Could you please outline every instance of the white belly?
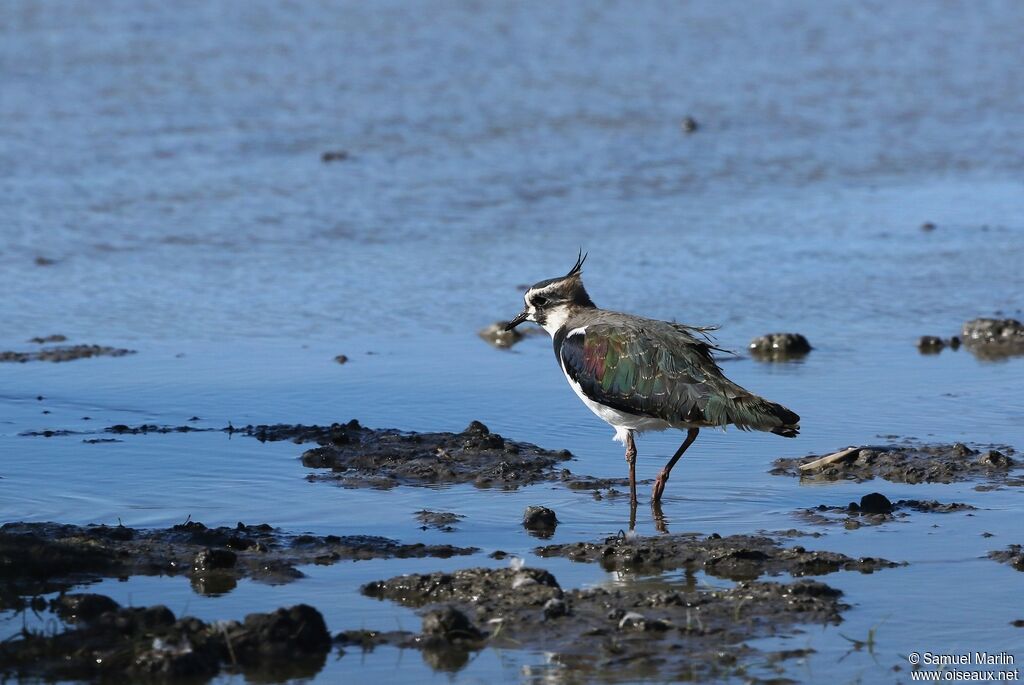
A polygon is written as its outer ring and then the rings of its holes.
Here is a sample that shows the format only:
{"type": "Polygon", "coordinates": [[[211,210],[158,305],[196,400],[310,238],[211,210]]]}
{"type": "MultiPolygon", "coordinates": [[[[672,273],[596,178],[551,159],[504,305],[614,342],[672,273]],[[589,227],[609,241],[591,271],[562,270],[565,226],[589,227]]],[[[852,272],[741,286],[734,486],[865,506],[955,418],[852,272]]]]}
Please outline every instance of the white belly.
{"type": "MultiPolygon", "coordinates": [[[[652,430],[661,431],[672,427],[669,423],[661,419],[628,414],[593,401],[585,395],[580,385],[569,376],[560,358],[559,363],[568,383],[583,403],[600,418],[615,428],[615,434],[613,439],[624,444],[629,432],[634,431],[642,432],[652,430]]],[[[571,334],[577,333],[574,330],[571,334]]]]}

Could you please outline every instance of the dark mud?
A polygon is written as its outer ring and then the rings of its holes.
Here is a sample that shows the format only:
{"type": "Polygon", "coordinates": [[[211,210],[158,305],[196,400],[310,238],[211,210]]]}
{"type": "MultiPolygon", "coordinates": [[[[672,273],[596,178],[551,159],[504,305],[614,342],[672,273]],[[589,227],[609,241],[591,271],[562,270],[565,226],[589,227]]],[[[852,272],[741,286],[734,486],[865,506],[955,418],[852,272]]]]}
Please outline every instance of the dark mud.
{"type": "Polygon", "coordinates": [[[946,339],[936,336],[926,335],[919,338],[917,344],[918,350],[923,354],[937,354],[947,347],[955,350],[959,348],[961,344],[961,340],[956,336],[946,339]]]}
{"type": "Polygon", "coordinates": [[[191,616],[177,619],[168,607],[123,608],[107,597],[96,595],[65,595],[54,600],[52,609],[76,627],[54,635],[24,631],[18,638],[0,643],[0,674],[5,678],[112,682],[165,681],[203,683],[221,673],[243,673],[250,682],[275,682],[284,679],[310,677],[321,671],[332,643],[321,613],[304,603],[270,613],[251,613],[242,621],[221,621],[209,624],[191,616]]]}
{"type": "Polygon", "coordinates": [[[765,536],[737,535],[722,537],[715,534],[706,537],[694,534],[682,534],[651,537],[612,536],[599,543],[580,542],[540,547],[533,551],[540,557],[564,557],[574,561],[598,563],[606,570],[648,574],[654,574],[673,569],[701,570],[712,576],[734,580],[752,580],[764,575],[787,573],[794,576],[823,575],[843,570],[867,573],[901,565],[881,558],[865,557],[855,559],[836,552],[806,550],[801,546],[783,548],[777,541],[765,536]]]}
{"type": "Polygon", "coordinates": [[[231,591],[242,577],[273,584],[286,583],[303,576],[296,566],[306,564],[330,564],[336,561],[399,557],[447,557],[470,554],[478,550],[444,545],[403,544],[390,539],[373,536],[322,536],[286,534],[266,524],[248,526],[240,523],[235,527],[209,528],[198,522],[188,522],[165,529],[144,530],[118,526],[77,526],[49,523],[9,523],[0,527],[0,608],[24,606],[24,597],[58,591],[103,577],[125,577],[135,575],[188,575],[197,594],[218,595],[231,591]]]}
{"type": "Polygon", "coordinates": [[[979,318],[964,323],[962,330],[962,336],[966,345],[971,352],[982,359],[999,359],[1016,355],[1024,355],[1024,324],[1015,319],[1003,319],[979,318]]]}
{"type": "Polygon", "coordinates": [[[988,555],[991,559],[1008,564],[1018,571],[1024,572],[1024,547],[1019,544],[1013,544],[1004,550],[991,551],[988,555]]]}
{"type": "Polygon", "coordinates": [[[370,648],[380,643],[422,648],[428,664],[446,663],[448,670],[457,670],[471,652],[484,647],[543,650],[550,655],[550,664],[563,669],[558,682],[616,681],[655,678],[662,683],[683,680],[712,680],[746,674],[746,665],[758,652],[744,642],[755,638],[799,632],[799,624],[839,624],[845,605],[840,602],[841,592],[817,581],[802,580],[789,584],[746,582],[727,590],[696,587],[637,590],[601,588],[563,591],[554,576],[542,569],[488,569],[476,568],[447,573],[402,576],[368,584],[362,589],[366,595],[424,609],[424,634],[356,632],[343,633],[342,643],[370,648]]]}
{"type": "Polygon", "coordinates": [[[910,511],[921,513],[949,513],[975,511],[977,508],[969,504],[957,502],[943,503],[933,500],[900,500],[893,502],[880,493],[871,493],[861,498],[860,502],[852,502],[844,506],[827,505],[821,504],[816,507],[798,510],[797,515],[809,523],[824,525],[840,524],[849,529],[878,525],[908,517],[910,511]]]}
{"type": "Polygon", "coordinates": [[[465,518],[466,516],[450,512],[438,512],[426,510],[421,510],[415,514],[418,521],[422,523],[421,529],[433,528],[447,532],[454,532],[456,524],[465,518]]]}
{"type": "MultiPolygon", "coordinates": [[[[547,450],[530,443],[509,440],[491,431],[482,423],[474,421],[462,432],[417,433],[392,429],[370,429],[351,419],[348,423],[327,426],[292,424],[229,426],[221,428],[206,428],[187,425],[174,426],[150,424],[109,426],[102,432],[117,435],[134,435],[203,432],[222,432],[253,437],[263,442],[290,441],[297,444],[316,443],[317,447],[305,451],[301,456],[302,463],[309,468],[331,470],[307,476],[308,480],[333,482],[346,487],[390,488],[402,485],[422,485],[472,483],[479,487],[498,487],[510,489],[538,482],[559,482],[571,490],[592,491],[595,498],[614,497],[622,494],[615,488],[629,485],[626,478],[599,478],[575,474],[559,465],[574,458],[569,450],[547,450]]],[[[96,434],[90,431],[46,430],[19,433],[31,437],[51,437],[96,434]]]]}
{"type": "Polygon", "coordinates": [[[549,508],[541,506],[528,506],[524,512],[522,524],[528,531],[531,535],[545,539],[551,537],[554,533],[559,522],[555,511],[549,508]]]}
{"type": "Polygon", "coordinates": [[[28,342],[39,344],[45,344],[63,342],[67,341],[67,337],[61,334],[53,334],[45,336],[37,336],[28,340],[28,342]]]}
{"type": "Polygon", "coordinates": [[[1021,466],[1011,455],[1016,452],[1011,448],[976,450],[961,443],[946,445],[900,445],[855,447],[836,454],[835,459],[811,468],[802,468],[824,457],[820,455],[777,459],[770,473],[774,475],[798,476],[805,481],[825,481],[850,480],[861,482],[877,478],[900,483],[949,483],[980,478],[1005,481],[1008,475],[1021,466]]]}
{"type": "MultiPolygon", "coordinates": [[[[46,348],[39,350],[25,352],[11,351],[0,351],[0,362],[12,362],[23,363],[34,361],[65,362],[94,357],[103,356],[117,357],[134,354],[134,350],[123,349],[96,345],[74,345],[72,346],[59,346],[46,348]]],[[[37,342],[42,339],[35,339],[32,341],[37,342]]]]}
{"type": "Polygon", "coordinates": [[[773,333],[760,336],[752,340],[748,347],[752,356],[756,359],[764,361],[781,361],[803,357],[813,349],[808,341],[803,335],[796,333],[773,333]]]}
{"type": "Polygon", "coordinates": [[[363,427],[356,420],[345,424],[335,424],[329,427],[305,426],[262,426],[234,429],[262,440],[291,440],[298,443],[315,442],[319,446],[302,453],[301,460],[306,467],[330,471],[309,476],[309,480],[335,482],[346,487],[390,488],[400,485],[421,485],[443,483],[472,483],[480,487],[514,488],[535,482],[557,480],[563,477],[557,465],[573,457],[567,450],[546,450],[529,443],[512,441],[490,431],[482,423],[474,421],[461,433],[419,433],[385,429],[376,430],[363,427]]]}
{"type": "Polygon", "coordinates": [[[510,331],[505,329],[509,321],[497,321],[477,331],[478,336],[490,345],[500,349],[509,349],[527,337],[545,335],[543,329],[530,325],[521,326],[510,331]]]}

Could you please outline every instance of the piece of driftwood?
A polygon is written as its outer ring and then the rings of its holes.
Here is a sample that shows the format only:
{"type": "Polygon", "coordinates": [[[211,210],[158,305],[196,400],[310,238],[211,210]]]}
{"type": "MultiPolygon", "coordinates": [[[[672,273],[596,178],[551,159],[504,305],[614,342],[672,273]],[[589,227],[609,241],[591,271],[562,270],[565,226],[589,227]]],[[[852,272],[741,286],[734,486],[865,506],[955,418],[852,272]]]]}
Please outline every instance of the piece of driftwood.
{"type": "Polygon", "coordinates": [[[860,451],[861,447],[849,447],[844,449],[799,466],[800,471],[810,471],[854,456],[860,451]]]}

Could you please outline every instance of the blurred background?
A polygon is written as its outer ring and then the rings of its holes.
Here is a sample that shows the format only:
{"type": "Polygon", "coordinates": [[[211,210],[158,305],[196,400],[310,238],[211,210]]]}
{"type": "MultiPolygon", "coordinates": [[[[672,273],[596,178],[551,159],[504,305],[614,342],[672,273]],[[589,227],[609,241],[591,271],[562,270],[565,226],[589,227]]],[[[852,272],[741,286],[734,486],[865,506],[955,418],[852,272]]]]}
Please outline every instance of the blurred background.
{"type": "Polygon", "coordinates": [[[736,333],[740,343],[766,326],[802,326],[807,334],[863,335],[909,322],[956,327],[965,316],[1010,307],[1024,287],[1020,230],[1024,74],[1016,55],[1024,35],[1024,7],[1014,2],[934,3],[693,2],[589,3],[11,2],[0,7],[0,200],[3,210],[0,281],[4,327],[18,333],[44,329],[128,339],[339,338],[352,334],[461,333],[518,310],[516,286],[566,272],[580,246],[591,253],[587,283],[599,305],[699,323],[748,323],[736,333]]]}

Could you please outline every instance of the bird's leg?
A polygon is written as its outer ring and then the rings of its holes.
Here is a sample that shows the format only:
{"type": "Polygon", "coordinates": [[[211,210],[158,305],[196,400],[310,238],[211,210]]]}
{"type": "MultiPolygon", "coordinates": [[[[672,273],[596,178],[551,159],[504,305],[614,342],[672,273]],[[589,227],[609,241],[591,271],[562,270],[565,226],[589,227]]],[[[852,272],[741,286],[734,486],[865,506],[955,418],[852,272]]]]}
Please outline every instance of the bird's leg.
{"type": "Polygon", "coordinates": [[[653,487],[652,498],[652,502],[659,503],[661,498],[671,471],[676,463],[687,449],[695,440],[699,432],[699,428],[690,428],[685,439],[680,447],[671,459],[659,473],[653,487]]]}
{"type": "Polygon", "coordinates": [[[625,444],[626,448],[625,453],[625,458],[629,466],[630,501],[634,511],[638,500],[636,490],[636,464],[637,452],[635,444],[633,430],[627,431],[625,444]]]}
{"type": "Polygon", "coordinates": [[[660,501],[653,501],[651,505],[653,518],[656,530],[661,533],[668,534],[667,524],[660,501]]]}

